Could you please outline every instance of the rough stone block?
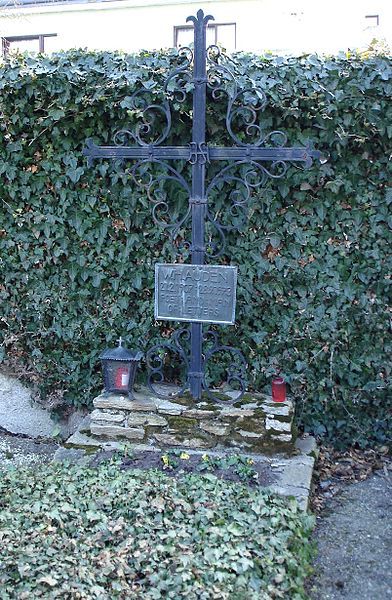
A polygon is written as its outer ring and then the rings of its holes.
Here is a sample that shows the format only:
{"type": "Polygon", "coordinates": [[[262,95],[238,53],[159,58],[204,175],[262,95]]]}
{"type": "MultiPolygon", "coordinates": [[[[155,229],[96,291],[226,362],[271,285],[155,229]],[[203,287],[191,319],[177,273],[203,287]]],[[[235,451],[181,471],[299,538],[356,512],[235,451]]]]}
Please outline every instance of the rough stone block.
{"type": "Polygon", "coordinates": [[[91,414],[91,421],[98,422],[104,421],[110,423],[122,423],[125,419],[125,414],[123,413],[104,412],[103,410],[95,409],[91,414]]]}
{"type": "Polygon", "coordinates": [[[154,437],[157,441],[165,446],[180,446],[186,448],[194,449],[201,448],[209,448],[212,444],[210,441],[199,437],[180,439],[173,435],[167,434],[154,434],[154,437]]]}
{"type": "Polygon", "coordinates": [[[160,426],[160,427],[168,425],[167,420],[163,417],[159,415],[155,414],[150,414],[139,413],[135,414],[128,415],[127,424],[131,427],[141,425],[156,427],[156,426],[160,426]]]}
{"type": "Polygon", "coordinates": [[[161,444],[165,445],[166,446],[180,446],[183,444],[182,440],[178,439],[175,435],[172,435],[164,433],[157,433],[153,436],[155,440],[156,440],[161,444]]]}
{"type": "Polygon", "coordinates": [[[295,497],[298,503],[299,508],[304,511],[307,511],[308,507],[309,495],[309,491],[295,486],[288,486],[272,485],[269,489],[274,493],[283,496],[291,496],[295,497]]]}
{"type": "Polygon", "coordinates": [[[160,452],[160,448],[156,446],[154,446],[147,444],[130,444],[129,447],[131,451],[138,452],[160,452]]]}
{"type": "Polygon", "coordinates": [[[73,464],[75,463],[82,464],[86,464],[91,460],[91,455],[87,454],[84,449],[67,448],[61,447],[56,450],[54,457],[54,462],[65,462],[73,464]]]}
{"type": "Polygon", "coordinates": [[[292,407],[286,403],[278,403],[272,402],[267,404],[267,403],[263,404],[261,408],[269,415],[284,416],[289,416],[292,411],[292,407]]]}
{"type": "Polygon", "coordinates": [[[91,420],[91,415],[87,414],[80,423],[77,429],[80,433],[88,433],[90,432],[91,420]]]}
{"type": "Polygon", "coordinates": [[[58,425],[50,418],[50,413],[41,406],[33,401],[33,395],[31,390],[20,383],[17,379],[6,376],[0,373],[0,427],[12,433],[19,434],[25,434],[32,438],[51,438],[58,425]]]}
{"type": "Polygon", "coordinates": [[[158,400],[157,407],[158,413],[166,415],[176,415],[174,416],[181,415],[186,409],[186,407],[180,404],[172,402],[165,400],[158,400]]]}
{"type": "Polygon", "coordinates": [[[82,433],[77,431],[65,442],[64,446],[67,448],[80,448],[93,447],[100,448],[101,442],[88,435],[82,433]]]}
{"type": "Polygon", "coordinates": [[[310,436],[306,437],[296,439],[295,447],[299,450],[300,450],[302,454],[316,454],[318,450],[316,441],[314,437],[310,436]]]}
{"type": "Polygon", "coordinates": [[[290,422],[281,421],[277,419],[271,418],[267,416],[266,419],[266,429],[268,430],[273,429],[271,430],[282,432],[291,432],[291,428],[292,426],[290,422]]]}
{"type": "Polygon", "coordinates": [[[91,434],[98,436],[102,436],[112,438],[125,438],[133,440],[143,440],[145,433],[144,429],[140,428],[133,428],[123,427],[112,425],[98,425],[93,423],[91,426],[91,434]]]}
{"type": "Polygon", "coordinates": [[[274,435],[271,437],[275,440],[283,442],[291,442],[292,440],[292,435],[290,434],[277,434],[279,435],[274,435]]]}
{"type": "Polygon", "coordinates": [[[191,418],[202,419],[211,417],[212,418],[216,416],[219,414],[217,411],[213,411],[201,409],[189,409],[184,412],[183,416],[191,418]]]}
{"type": "Polygon", "coordinates": [[[259,439],[263,437],[264,437],[265,434],[251,431],[248,431],[241,429],[237,431],[241,437],[248,438],[259,439]]]}
{"type": "Polygon", "coordinates": [[[200,424],[200,428],[205,431],[214,435],[219,436],[224,436],[228,434],[229,430],[229,426],[225,424],[220,422],[208,421],[201,421],[200,424]]]}
{"type": "Polygon", "coordinates": [[[229,407],[225,407],[221,412],[221,416],[222,418],[227,417],[250,417],[254,415],[254,410],[245,408],[244,409],[240,408],[229,407]]]}
{"type": "Polygon", "coordinates": [[[96,397],[93,401],[94,407],[98,409],[108,409],[132,411],[149,411],[156,412],[156,405],[147,399],[143,402],[136,400],[131,400],[124,396],[112,394],[113,395],[103,395],[96,397]]]}

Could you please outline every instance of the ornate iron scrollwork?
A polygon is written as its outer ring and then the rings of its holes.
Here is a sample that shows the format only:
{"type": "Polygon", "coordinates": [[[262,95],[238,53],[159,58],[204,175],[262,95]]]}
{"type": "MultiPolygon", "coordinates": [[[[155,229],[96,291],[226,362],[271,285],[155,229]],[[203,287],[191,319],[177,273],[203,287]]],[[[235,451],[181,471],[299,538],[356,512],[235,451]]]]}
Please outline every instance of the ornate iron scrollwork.
{"type": "Polygon", "coordinates": [[[207,350],[204,355],[204,367],[203,388],[207,393],[209,398],[218,404],[227,405],[231,405],[240,400],[246,390],[246,368],[247,364],[245,358],[239,349],[226,345],[219,344],[217,331],[209,329],[204,335],[204,339],[206,343],[207,350]],[[209,363],[219,355],[226,355],[226,364],[220,359],[221,370],[225,370],[226,380],[219,383],[223,384],[222,390],[211,388],[211,384],[207,381],[207,374],[209,367],[209,363]],[[231,386],[230,390],[226,389],[231,386]]]}
{"type": "MultiPolygon", "coordinates": [[[[216,403],[228,406],[240,400],[246,389],[246,360],[240,350],[227,345],[219,344],[217,331],[210,329],[204,334],[203,338],[206,343],[206,350],[203,356],[203,374],[201,378],[201,384],[208,397],[216,403]],[[224,381],[221,376],[213,388],[208,373],[209,369],[214,367],[209,365],[221,354],[226,360],[219,360],[219,372],[225,371],[226,377],[224,381]]],[[[189,345],[191,337],[190,328],[181,328],[173,333],[171,339],[157,344],[150,348],[146,354],[146,360],[149,371],[148,386],[153,393],[160,397],[169,398],[175,398],[182,395],[189,386],[189,345]],[[175,355],[181,359],[182,367],[188,374],[184,381],[170,384],[166,384],[165,370],[173,370],[174,363],[172,359],[175,355]]],[[[177,364],[174,368],[178,378],[180,370],[177,364]]]]}
{"type": "Polygon", "coordinates": [[[170,359],[170,355],[175,355],[179,356],[187,372],[189,371],[188,350],[185,346],[189,346],[190,336],[190,330],[187,328],[182,328],[174,332],[170,341],[162,342],[150,348],[146,354],[146,362],[149,370],[148,381],[148,386],[152,392],[161,397],[173,398],[182,394],[188,388],[188,380],[186,376],[182,384],[172,385],[165,385],[165,369],[172,368],[172,363],[170,359]]]}

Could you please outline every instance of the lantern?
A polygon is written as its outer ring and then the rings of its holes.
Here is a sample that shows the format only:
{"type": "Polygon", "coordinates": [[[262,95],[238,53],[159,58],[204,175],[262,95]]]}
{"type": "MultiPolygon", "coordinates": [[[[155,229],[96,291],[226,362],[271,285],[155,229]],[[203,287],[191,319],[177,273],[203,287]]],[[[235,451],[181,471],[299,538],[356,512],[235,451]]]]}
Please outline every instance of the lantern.
{"type": "Polygon", "coordinates": [[[122,345],[122,339],[120,336],[118,348],[112,349],[105,349],[100,356],[103,372],[105,391],[108,394],[124,394],[133,400],[133,387],[138,364],[143,356],[142,352],[129,350],[122,345]]]}

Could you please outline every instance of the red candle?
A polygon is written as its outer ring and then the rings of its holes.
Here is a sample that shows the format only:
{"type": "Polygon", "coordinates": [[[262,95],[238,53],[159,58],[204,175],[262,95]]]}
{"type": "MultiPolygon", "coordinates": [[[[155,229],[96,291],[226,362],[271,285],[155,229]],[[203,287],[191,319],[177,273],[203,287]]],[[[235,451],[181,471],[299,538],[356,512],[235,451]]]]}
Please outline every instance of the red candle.
{"type": "Polygon", "coordinates": [[[117,389],[120,389],[127,390],[128,386],[129,378],[129,369],[125,367],[120,367],[116,369],[115,380],[115,385],[117,389]]]}
{"type": "Polygon", "coordinates": [[[281,377],[276,377],[272,382],[272,398],[274,402],[284,402],[286,399],[286,384],[283,378],[281,377]]]}

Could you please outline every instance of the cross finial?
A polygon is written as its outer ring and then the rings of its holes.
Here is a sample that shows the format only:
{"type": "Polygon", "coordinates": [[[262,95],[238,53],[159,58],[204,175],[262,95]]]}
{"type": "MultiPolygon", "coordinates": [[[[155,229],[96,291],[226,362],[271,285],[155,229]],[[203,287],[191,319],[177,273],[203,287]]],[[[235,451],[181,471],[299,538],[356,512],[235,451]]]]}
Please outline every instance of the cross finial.
{"type": "Polygon", "coordinates": [[[123,341],[122,336],[120,336],[118,340],[117,340],[120,348],[121,346],[122,348],[123,341]]]}

